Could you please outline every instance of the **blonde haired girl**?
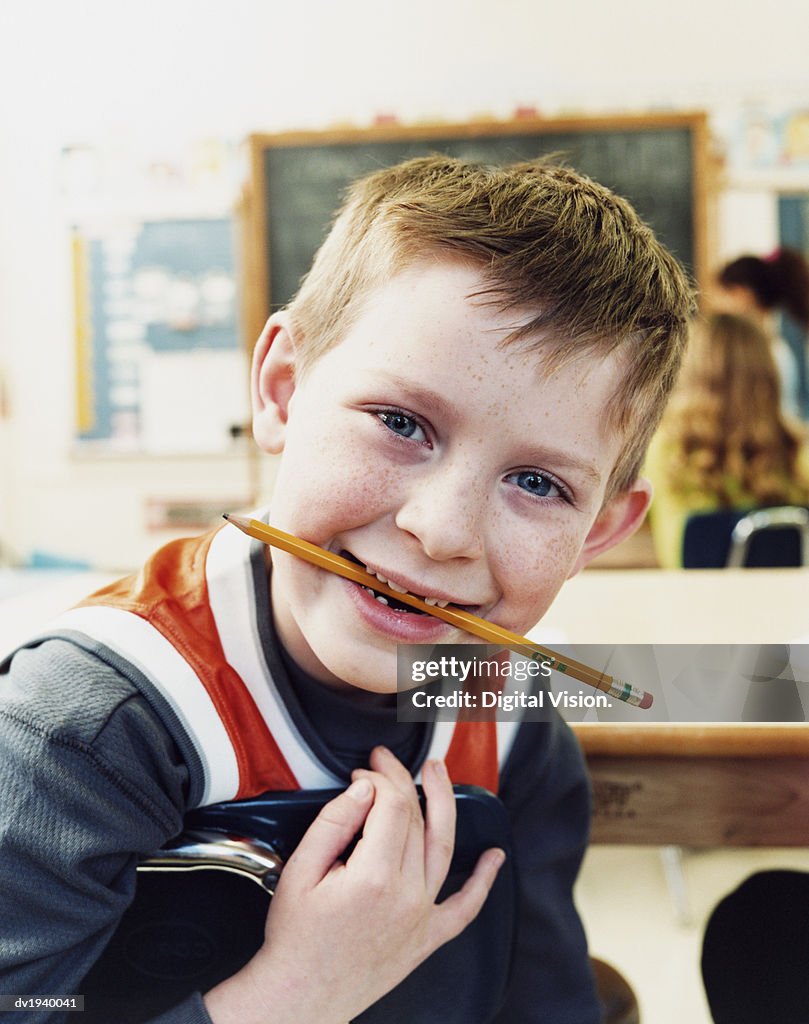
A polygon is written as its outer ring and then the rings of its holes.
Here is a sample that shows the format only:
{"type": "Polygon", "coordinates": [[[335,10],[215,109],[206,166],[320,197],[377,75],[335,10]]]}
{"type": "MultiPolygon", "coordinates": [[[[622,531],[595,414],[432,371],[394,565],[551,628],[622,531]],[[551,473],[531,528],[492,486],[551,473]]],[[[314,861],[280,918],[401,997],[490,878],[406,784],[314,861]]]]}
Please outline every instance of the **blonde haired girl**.
{"type": "Polygon", "coordinates": [[[655,494],[649,514],[657,558],[663,567],[680,567],[684,526],[690,513],[720,509],[809,503],[809,447],[800,426],[782,415],[779,377],[767,334],[752,320],[728,312],[710,315],[695,330],[678,385],[648,452],[645,474],[654,484],[655,494]]]}

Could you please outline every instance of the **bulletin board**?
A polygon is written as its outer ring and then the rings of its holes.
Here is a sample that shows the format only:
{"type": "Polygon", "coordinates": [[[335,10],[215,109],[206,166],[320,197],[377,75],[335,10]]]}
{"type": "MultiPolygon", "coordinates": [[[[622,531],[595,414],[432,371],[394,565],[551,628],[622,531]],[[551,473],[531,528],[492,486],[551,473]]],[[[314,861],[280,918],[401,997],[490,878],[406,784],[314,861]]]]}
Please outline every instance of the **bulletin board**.
{"type": "Polygon", "coordinates": [[[245,325],[248,337],[255,340],[268,314],[290,301],[327,231],[346,185],[360,175],[411,157],[440,152],[463,159],[497,164],[536,158],[546,154],[561,154],[565,162],[629,199],[662,240],[699,281],[706,266],[706,201],[707,122],[703,112],[544,120],[525,117],[510,121],[406,126],[388,125],[364,129],[255,135],[250,138],[251,168],[246,204],[246,284],[245,325]]]}
{"type": "Polygon", "coordinates": [[[233,448],[232,426],[244,422],[247,416],[246,357],[240,341],[235,248],[235,223],[232,217],[139,218],[119,215],[72,225],[74,283],[76,366],[76,450],[89,454],[216,454],[233,448]]]}

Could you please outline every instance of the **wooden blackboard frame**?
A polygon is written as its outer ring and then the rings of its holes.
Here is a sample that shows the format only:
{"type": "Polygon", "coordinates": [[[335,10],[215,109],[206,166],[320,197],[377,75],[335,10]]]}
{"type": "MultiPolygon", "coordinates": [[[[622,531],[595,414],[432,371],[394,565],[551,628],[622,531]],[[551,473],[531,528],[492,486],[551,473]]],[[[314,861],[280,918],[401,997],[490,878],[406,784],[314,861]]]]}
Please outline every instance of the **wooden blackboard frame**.
{"type": "MultiPolygon", "coordinates": [[[[779,190],[776,195],[778,212],[779,244],[802,252],[809,260],[809,188],[791,188],[779,190]]],[[[797,362],[799,377],[799,401],[801,414],[804,419],[809,419],[809,362],[806,343],[806,332],[794,319],[784,312],[781,322],[781,333],[791,349],[797,362]]]]}
{"type": "Polygon", "coordinates": [[[271,276],[268,253],[273,216],[268,208],[265,153],[271,148],[357,146],[366,143],[389,142],[397,143],[462,141],[514,136],[536,136],[539,142],[546,136],[564,134],[675,131],[687,130],[691,137],[691,177],[690,181],[693,248],[690,267],[697,282],[704,281],[708,265],[708,140],[707,115],[703,112],[688,112],[557,118],[518,118],[513,120],[454,123],[443,122],[408,125],[391,124],[364,128],[340,128],[318,131],[300,131],[275,134],[252,134],[248,140],[250,166],[248,183],[242,209],[244,221],[244,324],[249,348],[254,344],[270,312],[271,276]]]}

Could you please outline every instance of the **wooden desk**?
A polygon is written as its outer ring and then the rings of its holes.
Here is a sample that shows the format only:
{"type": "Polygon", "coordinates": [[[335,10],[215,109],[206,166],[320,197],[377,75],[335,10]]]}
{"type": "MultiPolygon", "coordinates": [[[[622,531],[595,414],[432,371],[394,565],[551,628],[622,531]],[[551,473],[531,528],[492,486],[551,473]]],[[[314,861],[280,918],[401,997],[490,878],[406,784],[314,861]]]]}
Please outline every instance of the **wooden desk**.
{"type": "MultiPolygon", "coordinates": [[[[586,755],[594,786],[593,842],[601,843],[706,846],[809,846],[809,725],[689,725],[599,723],[574,725],[586,755]]],[[[809,638],[809,569],[759,570],[588,570],[567,582],[534,635],[580,643],[782,643],[809,638]]]]}
{"type": "Polygon", "coordinates": [[[799,569],[683,570],[609,570],[587,569],[564,585],[550,610],[532,635],[555,634],[572,643],[790,643],[801,637],[809,638],[809,568],[799,569]]]}
{"type": "Polygon", "coordinates": [[[592,841],[598,843],[677,845],[692,847],[740,846],[809,846],[809,724],[780,725],[662,725],[629,726],[609,724],[577,725],[573,726],[586,756],[594,788],[592,841]]]}

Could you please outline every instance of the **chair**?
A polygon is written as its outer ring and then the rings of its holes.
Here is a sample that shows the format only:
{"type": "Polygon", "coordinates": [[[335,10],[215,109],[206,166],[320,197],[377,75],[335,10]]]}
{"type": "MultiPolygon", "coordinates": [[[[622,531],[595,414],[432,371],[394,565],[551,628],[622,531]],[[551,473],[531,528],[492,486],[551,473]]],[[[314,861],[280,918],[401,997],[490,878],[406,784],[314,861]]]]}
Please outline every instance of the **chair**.
{"type": "Polygon", "coordinates": [[[722,898],[710,914],[704,932],[701,959],[701,970],[705,993],[714,1024],[801,1024],[806,1021],[809,1002],[809,973],[806,968],[809,951],[809,874],[801,870],[762,870],[747,878],[733,891],[722,898]]]}
{"type": "MultiPolygon", "coordinates": [[[[729,568],[794,567],[809,564],[809,509],[798,506],[779,506],[752,510],[726,509],[692,514],[687,520],[684,533],[682,562],[684,568],[729,568]]],[[[667,846],[661,852],[677,917],[685,924],[691,919],[682,864],[682,849],[676,846],[667,846]]],[[[793,681],[793,704],[802,707],[793,681]]],[[[753,683],[750,693],[753,698],[760,696],[753,683]]],[[[751,712],[759,720],[761,711],[751,712]]]]}
{"type": "Polygon", "coordinates": [[[809,565],[809,509],[797,505],[748,510],[728,509],[692,514],[686,522],[683,541],[683,568],[698,568],[783,567],[809,565]]]}
{"type": "MultiPolygon", "coordinates": [[[[188,815],[184,836],[139,864],[135,900],[122,919],[107,949],[80,986],[85,998],[84,1024],[137,1024],[166,1010],[193,992],[207,990],[242,967],[262,945],[268,905],[284,864],[324,803],[335,795],[334,791],[268,793],[254,799],[210,806],[188,815]]],[[[457,809],[456,846],[450,870],[439,900],[458,890],[471,872],[482,851],[499,845],[508,855],[480,914],[462,934],[435,952],[390,993],[355,1019],[358,1024],[479,1024],[491,1018],[505,997],[515,933],[516,885],[507,812],[498,798],[477,787],[459,786],[455,788],[457,809]]]]}
{"type": "Polygon", "coordinates": [[[636,994],[627,980],[615,967],[604,961],[592,956],[591,963],[605,1024],[640,1024],[640,1012],[636,994]]]}

